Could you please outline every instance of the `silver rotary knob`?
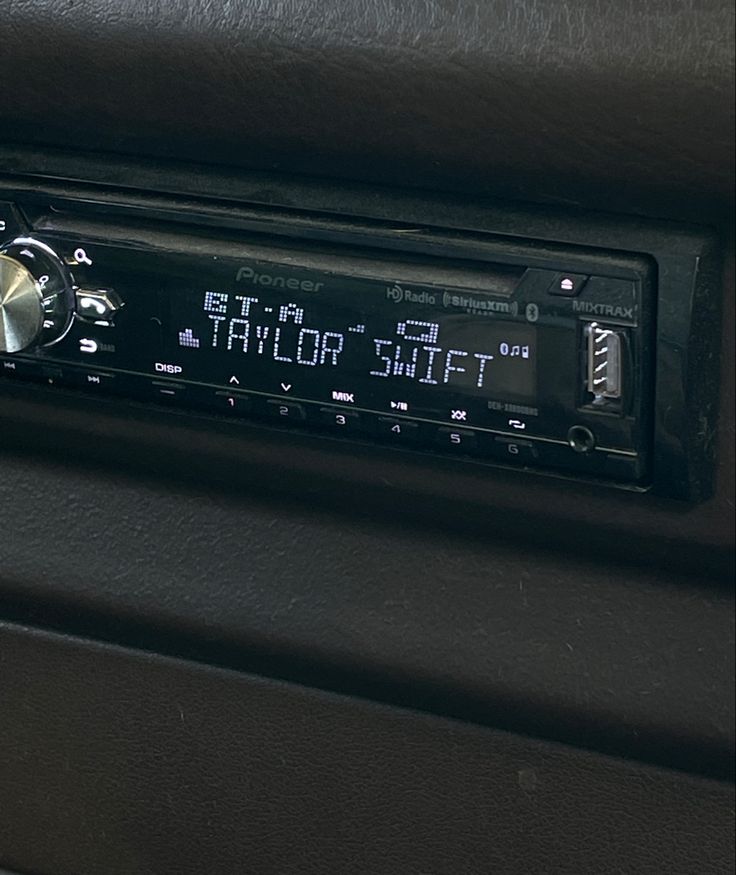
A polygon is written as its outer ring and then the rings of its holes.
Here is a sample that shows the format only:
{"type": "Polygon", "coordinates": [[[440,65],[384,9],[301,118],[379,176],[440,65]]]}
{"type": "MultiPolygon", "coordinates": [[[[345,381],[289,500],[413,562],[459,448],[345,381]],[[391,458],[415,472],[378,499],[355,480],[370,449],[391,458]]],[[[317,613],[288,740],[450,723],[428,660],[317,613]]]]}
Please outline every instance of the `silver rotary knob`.
{"type": "Polygon", "coordinates": [[[74,313],[74,295],[72,278],[62,260],[44,243],[30,238],[19,238],[0,248],[0,353],[17,353],[38,346],[47,346],[60,340],[69,329],[74,313]]]}
{"type": "Polygon", "coordinates": [[[41,333],[43,322],[43,304],[41,289],[30,272],[21,264],[8,256],[0,255],[0,352],[7,353],[19,352],[33,345],[41,333]]]}

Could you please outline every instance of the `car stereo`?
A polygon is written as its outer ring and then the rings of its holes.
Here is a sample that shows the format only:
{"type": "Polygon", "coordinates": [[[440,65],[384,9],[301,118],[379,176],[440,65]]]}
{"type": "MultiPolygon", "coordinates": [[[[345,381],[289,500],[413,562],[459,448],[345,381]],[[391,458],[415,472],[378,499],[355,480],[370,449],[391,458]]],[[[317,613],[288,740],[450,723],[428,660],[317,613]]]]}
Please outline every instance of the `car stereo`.
{"type": "Polygon", "coordinates": [[[668,364],[657,344],[658,276],[652,259],[642,255],[427,228],[414,229],[403,244],[380,245],[386,234],[309,239],[201,223],[114,214],[71,203],[45,210],[22,204],[14,209],[16,227],[0,246],[0,372],[5,378],[183,408],[194,412],[305,429],[417,451],[456,455],[464,460],[560,473],[614,485],[648,488],[654,465],[656,372],[668,364]]]}

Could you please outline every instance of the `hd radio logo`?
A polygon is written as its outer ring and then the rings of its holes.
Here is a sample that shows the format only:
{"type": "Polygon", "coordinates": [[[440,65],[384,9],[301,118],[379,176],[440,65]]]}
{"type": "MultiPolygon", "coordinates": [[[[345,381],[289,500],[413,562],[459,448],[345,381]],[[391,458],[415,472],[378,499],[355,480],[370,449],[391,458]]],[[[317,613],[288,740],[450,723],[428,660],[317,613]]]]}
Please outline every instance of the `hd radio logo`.
{"type": "Polygon", "coordinates": [[[404,288],[397,283],[386,288],[386,299],[398,303],[408,302],[413,303],[435,305],[437,302],[436,296],[428,292],[417,292],[404,288]]]}

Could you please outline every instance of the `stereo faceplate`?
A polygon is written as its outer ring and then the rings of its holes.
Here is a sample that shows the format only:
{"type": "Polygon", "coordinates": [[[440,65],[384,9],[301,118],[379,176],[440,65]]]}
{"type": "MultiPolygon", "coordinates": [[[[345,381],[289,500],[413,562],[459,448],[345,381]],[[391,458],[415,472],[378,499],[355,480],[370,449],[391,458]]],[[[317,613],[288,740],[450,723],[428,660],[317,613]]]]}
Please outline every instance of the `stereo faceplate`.
{"type": "MultiPolygon", "coordinates": [[[[70,277],[74,318],[66,334],[51,345],[41,343],[0,359],[2,375],[95,394],[175,406],[195,412],[312,430],[424,452],[452,454],[464,460],[561,473],[643,490],[653,484],[656,459],[655,374],[665,361],[657,347],[657,268],[648,256],[492,235],[415,228],[401,236],[380,227],[348,233],[338,228],[315,239],[271,233],[240,230],[223,222],[185,223],[117,216],[114,209],[99,215],[80,204],[66,203],[49,211],[24,204],[30,222],[23,230],[26,250],[37,246],[53,252],[70,277]]],[[[10,240],[3,249],[7,258],[24,250],[10,240]]]]}

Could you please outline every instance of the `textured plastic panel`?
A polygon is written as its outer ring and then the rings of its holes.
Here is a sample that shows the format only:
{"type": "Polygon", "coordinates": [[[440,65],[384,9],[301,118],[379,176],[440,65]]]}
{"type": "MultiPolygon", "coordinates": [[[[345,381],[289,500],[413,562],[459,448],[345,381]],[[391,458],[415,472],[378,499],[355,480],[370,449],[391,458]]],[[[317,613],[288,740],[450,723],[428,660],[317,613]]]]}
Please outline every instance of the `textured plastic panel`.
{"type": "Polygon", "coordinates": [[[241,872],[341,875],[346,872],[412,875],[568,873],[666,872],[670,875],[729,873],[733,852],[733,786],[608,758],[500,732],[161,657],[0,625],[3,704],[0,716],[0,863],[43,875],[163,875],[167,873],[225,875],[241,872]]]}
{"type": "Polygon", "coordinates": [[[593,3],[588,0],[492,0],[445,3],[299,0],[213,4],[204,0],[119,0],[115,3],[83,0],[13,0],[2,15],[3,85],[0,106],[4,140],[222,163],[432,188],[618,209],[696,210],[712,199],[727,199],[733,191],[734,11],[731,0],[593,3]]]}

